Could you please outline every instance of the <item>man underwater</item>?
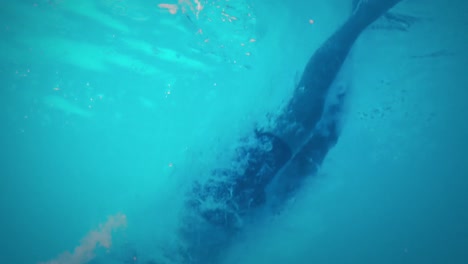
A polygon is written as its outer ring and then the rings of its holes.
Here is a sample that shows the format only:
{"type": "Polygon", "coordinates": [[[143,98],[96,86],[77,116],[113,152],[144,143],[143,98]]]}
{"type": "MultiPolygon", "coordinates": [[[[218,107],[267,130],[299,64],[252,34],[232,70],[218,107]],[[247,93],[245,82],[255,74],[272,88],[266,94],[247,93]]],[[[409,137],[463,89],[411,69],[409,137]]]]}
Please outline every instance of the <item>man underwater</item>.
{"type": "Polygon", "coordinates": [[[303,179],[316,173],[328,152],[337,142],[340,130],[340,121],[345,93],[330,95],[332,85],[354,43],[362,31],[401,0],[362,0],[354,1],[355,9],[351,16],[317,49],[308,62],[288,104],[276,120],[274,128],[268,131],[258,130],[252,135],[243,139],[243,146],[236,150],[236,157],[232,167],[214,170],[209,180],[202,184],[196,183],[189,196],[187,204],[187,213],[179,232],[183,242],[176,254],[176,263],[220,263],[220,253],[254,216],[257,211],[273,200],[280,205],[299,189],[303,179]]]}

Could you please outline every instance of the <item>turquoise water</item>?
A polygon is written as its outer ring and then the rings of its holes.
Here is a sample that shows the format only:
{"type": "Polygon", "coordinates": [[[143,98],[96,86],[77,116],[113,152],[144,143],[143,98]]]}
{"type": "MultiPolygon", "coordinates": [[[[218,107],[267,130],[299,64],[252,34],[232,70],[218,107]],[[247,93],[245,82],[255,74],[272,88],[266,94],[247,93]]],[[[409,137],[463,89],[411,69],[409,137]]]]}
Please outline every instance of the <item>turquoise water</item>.
{"type": "MultiPolygon", "coordinates": [[[[184,210],[185,195],[194,181],[206,179],[212,169],[230,164],[239,139],[260,125],[267,125],[267,115],[278,111],[289,98],[310,55],[351,13],[351,4],[344,0],[287,2],[283,1],[199,1],[174,1],[176,12],[160,1],[101,0],[95,1],[61,0],[39,1],[20,0],[0,4],[1,148],[0,207],[0,263],[77,263],[148,263],[152,260],[161,261],[177,253],[178,231],[184,210]],[[73,251],[80,246],[88,255],[73,251]]],[[[430,4],[423,1],[407,0],[392,11],[404,17],[407,23],[382,19],[366,31],[357,42],[337,81],[349,89],[344,123],[339,141],[327,156],[316,178],[306,183],[281,214],[269,217],[248,228],[248,232],[225,249],[223,263],[468,263],[467,149],[468,145],[467,99],[465,65],[468,61],[465,11],[468,7],[460,0],[449,5],[437,0],[430,4]]]]}

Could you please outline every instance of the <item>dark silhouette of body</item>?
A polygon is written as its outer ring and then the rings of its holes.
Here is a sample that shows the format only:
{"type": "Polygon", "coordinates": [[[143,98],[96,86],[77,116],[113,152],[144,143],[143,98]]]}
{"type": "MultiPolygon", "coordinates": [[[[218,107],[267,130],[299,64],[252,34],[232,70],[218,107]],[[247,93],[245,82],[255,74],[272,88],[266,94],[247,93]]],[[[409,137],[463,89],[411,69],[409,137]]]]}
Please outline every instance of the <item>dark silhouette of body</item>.
{"type": "Polygon", "coordinates": [[[245,139],[245,146],[237,149],[237,157],[232,168],[214,170],[211,179],[207,183],[195,185],[190,195],[188,206],[189,215],[186,220],[187,226],[181,227],[181,233],[186,241],[183,250],[186,254],[182,258],[184,263],[217,263],[217,252],[228,244],[234,235],[239,232],[256,210],[264,205],[267,199],[265,191],[277,175],[281,174],[282,184],[278,190],[280,201],[299,188],[302,179],[315,173],[329,151],[337,142],[339,135],[339,122],[344,93],[334,105],[325,105],[331,86],[354,43],[364,29],[401,0],[363,0],[353,2],[356,6],[353,13],[341,27],[337,29],[313,55],[309,60],[291,99],[281,115],[276,119],[276,128],[269,132],[257,131],[251,136],[245,139]]]}

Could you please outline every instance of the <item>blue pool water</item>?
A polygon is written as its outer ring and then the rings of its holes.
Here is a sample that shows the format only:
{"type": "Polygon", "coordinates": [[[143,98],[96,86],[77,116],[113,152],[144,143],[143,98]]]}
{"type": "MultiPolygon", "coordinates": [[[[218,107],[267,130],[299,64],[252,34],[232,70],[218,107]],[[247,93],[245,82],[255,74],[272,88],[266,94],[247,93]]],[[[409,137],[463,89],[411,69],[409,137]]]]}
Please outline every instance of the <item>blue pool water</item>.
{"type": "MultiPolygon", "coordinates": [[[[152,1],[146,0],[19,0],[0,3],[0,263],[92,263],[97,264],[130,263],[150,264],[189,263],[190,244],[181,237],[181,227],[197,230],[197,223],[186,219],[191,212],[186,201],[196,183],[209,181],[214,169],[235,166],[236,152],[244,137],[259,127],[268,127],[290,98],[311,55],[352,13],[351,1],[207,0],[152,1]]],[[[302,183],[301,188],[273,213],[259,210],[243,230],[221,246],[199,242],[216,256],[216,263],[461,263],[468,263],[468,116],[468,79],[465,68],[468,61],[466,25],[468,5],[463,0],[441,1],[405,0],[364,31],[354,46],[334,84],[347,90],[339,140],[326,156],[317,173],[302,183]]],[[[202,234],[198,240],[211,240],[202,234]]]]}

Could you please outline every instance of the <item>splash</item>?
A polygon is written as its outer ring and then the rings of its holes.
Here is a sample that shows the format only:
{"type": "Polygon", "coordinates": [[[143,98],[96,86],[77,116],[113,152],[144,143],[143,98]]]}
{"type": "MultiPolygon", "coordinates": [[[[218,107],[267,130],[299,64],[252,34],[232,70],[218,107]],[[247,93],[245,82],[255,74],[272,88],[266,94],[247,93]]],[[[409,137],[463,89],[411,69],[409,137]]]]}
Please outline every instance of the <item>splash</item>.
{"type": "Polygon", "coordinates": [[[178,4],[168,4],[166,3],[158,4],[158,7],[163,9],[167,9],[169,13],[173,15],[177,14],[179,10],[184,14],[190,11],[191,12],[195,15],[198,20],[199,16],[199,15],[202,10],[203,10],[203,6],[199,0],[194,0],[193,2],[189,0],[178,0],[178,4]]]}
{"type": "Polygon", "coordinates": [[[159,4],[158,7],[168,9],[169,13],[174,15],[175,14],[178,12],[179,6],[175,4],[159,4]]]}

